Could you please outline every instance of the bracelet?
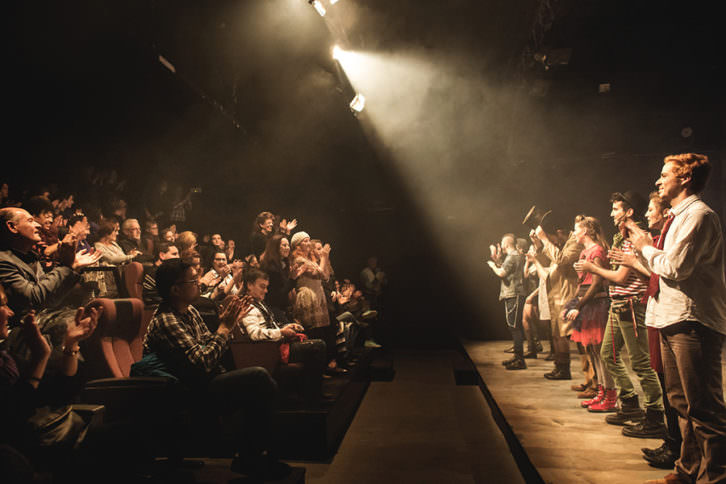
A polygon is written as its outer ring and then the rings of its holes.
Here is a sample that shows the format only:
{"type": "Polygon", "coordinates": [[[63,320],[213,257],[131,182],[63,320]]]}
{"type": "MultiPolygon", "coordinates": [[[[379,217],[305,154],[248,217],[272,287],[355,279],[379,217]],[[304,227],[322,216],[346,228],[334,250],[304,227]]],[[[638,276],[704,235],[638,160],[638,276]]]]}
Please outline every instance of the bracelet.
{"type": "Polygon", "coordinates": [[[63,351],[62,349],[63,354],[70,356],[74,356],[78,354],[81,348],[77,347],[75,349],[63,347],[63,351]]]}

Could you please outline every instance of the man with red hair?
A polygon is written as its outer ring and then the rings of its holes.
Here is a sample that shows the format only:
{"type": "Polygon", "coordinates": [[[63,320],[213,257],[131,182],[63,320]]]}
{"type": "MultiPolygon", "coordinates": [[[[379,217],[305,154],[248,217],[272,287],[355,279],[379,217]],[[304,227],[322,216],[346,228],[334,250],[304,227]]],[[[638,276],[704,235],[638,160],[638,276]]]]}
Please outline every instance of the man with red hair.
{"type": "Polygon", "coordinates": [[[723,397],[721,355],[726,333],[726,281],[724,259],[724,243],[718,215],[700,199],[711,168],[708,158],[704,155],[689,153],[667,156],[656,184],[660,197],[671,204],[671,214],[663,229],[658,245],[654,246],[649,234],[631,224],[631,240],[651,272],[659,276],[659,292],[654,297],[654,325],[661,330],[661,348],[668,398],[678,413],[682,439],[681,456],[676,462],[675,471],[656,483],[726,483],[726,408],[723,397]]]}

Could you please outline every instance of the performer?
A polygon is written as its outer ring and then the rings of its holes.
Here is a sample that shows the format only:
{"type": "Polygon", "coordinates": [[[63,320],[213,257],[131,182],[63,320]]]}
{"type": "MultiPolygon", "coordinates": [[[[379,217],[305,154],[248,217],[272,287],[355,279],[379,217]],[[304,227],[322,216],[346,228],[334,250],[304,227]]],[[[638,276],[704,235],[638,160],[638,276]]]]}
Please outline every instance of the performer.
{"type": "Polygon", "coordinates": [[[522,316],[525,293],[523,285],[523,277],[524,257],[515,245],[515,235],[506,233],[501,240],[501,249],[505,254],[505,258],[500,267],[493,260],[489,260],[488,265],[501,280],[499,300],[504,301],[506,322],[512,336],[514,348],[514,357],[502,363],[509,370],[526,369],[526,364],[524,360],[523,347],[524,334],[522,326],[522,316]]]}
{"type": "Polygon", "coordinates": [[[661,329],[661,348],[668,398],[678,413],[682,439],[680,458],[675,462],[675,472],[654,483],[726,483],[726,408],[723,397],[721,354],[726,333],[726,285],[723,235],[718,215],[700,199],[711,169],[708,157],[700,154],[689,153],[665,157],[660,177],[656,183],[659,195],[671,205],[671,216],[664,227],[657,247],[649,233],[629,223],[631,241],[651,271],[659,276],[659,293],[653,296],[654,326],[661,329]]]}

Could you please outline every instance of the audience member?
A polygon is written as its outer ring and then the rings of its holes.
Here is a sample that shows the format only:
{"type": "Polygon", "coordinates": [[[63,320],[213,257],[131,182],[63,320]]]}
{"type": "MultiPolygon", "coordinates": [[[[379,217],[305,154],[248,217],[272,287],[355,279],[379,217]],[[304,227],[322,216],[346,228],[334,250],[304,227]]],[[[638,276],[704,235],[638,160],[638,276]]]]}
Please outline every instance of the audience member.
{"type": "Polygon", "coordinates": [[[245,294],[252,298],[252,310],[242,318],[245,334],[253,341],[277,341],[289,343],[289,363],[300,362],[304,363],[303,384],[305,401],[307,405],[317,406],[320,402],[320,398],[322,394],[322,381],[323,371],[325,367],[326,347],[324,341],[317,339],[307,339],[303,333],[304,329],[299,323],[282,324],[277,321],[272,310],[263,302],[268,291],[269,279],[267,274],[258,269],[249,269],[244,276],[245,286],[245,294]]]}
{"type": "Polygon", "coordinates": [[[293,282],[289,274],[289,265],[290,245],[288,239],[281,235],[274,235],[268,241],[265,249],[261,256],[260,267],[268,275],[269,281],[268,290],[265,297],[265,303],[269,307],[277,314],[286,312],[291,305],[290,294],[294,287],[293,282]]]}
{"type": "Polygon", "coordinates": [[[256,216],[250,237],[250,252],[259,257],[265,249],[268,239],[273,235],[274,225],[274,215],[269,212],[262,212],[256,216]]]}
{"type": "Polygon", "coordinates": [[[258,478],[279,478],[289,470],[271,460],[267,454],[270,424],[277,385],[265,369],[257,367],[227,371],[220,364],[223,354],[228,348],[232,332],[241,319],[247,315],[252,308],[249,301],[232,296],[220,316],[220,324],[214,334],[210,332],[196,309],[191,304],[199,295],[197,274],[190,264],[179,259],[171,259],[160,265],[156,274],[157,290],[163,300],[150,323],[144,341],[144,353],[155,355],[165,363],[171,372],[195,393],[205,392],[209,409],[219,415],[231,415],[235,434],[235,457],[232,463],[232,470],[258,478]]]}
{"type": "Polygon", "coordinates": [[[133,260],[139,256],[141,252],[135,249],[131,249],[129,253],[125,253],[121,246],[117,243],[117,239],[119,231],[119,225],[114,219],[105,219],[100,223],[98,234],[99,240],[93,245],[101,256],[101,263],[105,265],[117,266],[124,264],[133,260]]]}

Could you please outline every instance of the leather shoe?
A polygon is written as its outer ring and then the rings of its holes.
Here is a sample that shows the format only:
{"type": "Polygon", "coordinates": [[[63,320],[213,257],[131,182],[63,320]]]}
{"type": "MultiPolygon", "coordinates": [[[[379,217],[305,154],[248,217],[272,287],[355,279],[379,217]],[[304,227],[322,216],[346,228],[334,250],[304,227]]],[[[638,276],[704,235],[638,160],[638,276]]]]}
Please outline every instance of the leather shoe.
{"type": "Polygon", "coordinates": [[[537,359],[537,352],[535,351],[527,351],[523,356],[523,358],[530,359],[537,359]]]}
{"type": "Polygon", "coordinates": [[[504,350],[505,353],[514,353],[514,346],[512,346],[504,350]]]}
{"type": "Polygon", "coordinates": [[[518,359],[516,356],[507,360],[502,361],[501,364],[506,367],[508,365],[512,363],[518,359]]]}
{"type": "Polygon", "coordinates": [[[544,378],[551,380],[571,380],[571,376],[570,371],[566,371],[556,367],[553,371],[544,374],[544,378]]]}
{"type": "Polygon", "coordinates": [[[550,352],[544,359],[546,361],[554,361],[555,355],[554,357],[554,353],[550,352]]]}

